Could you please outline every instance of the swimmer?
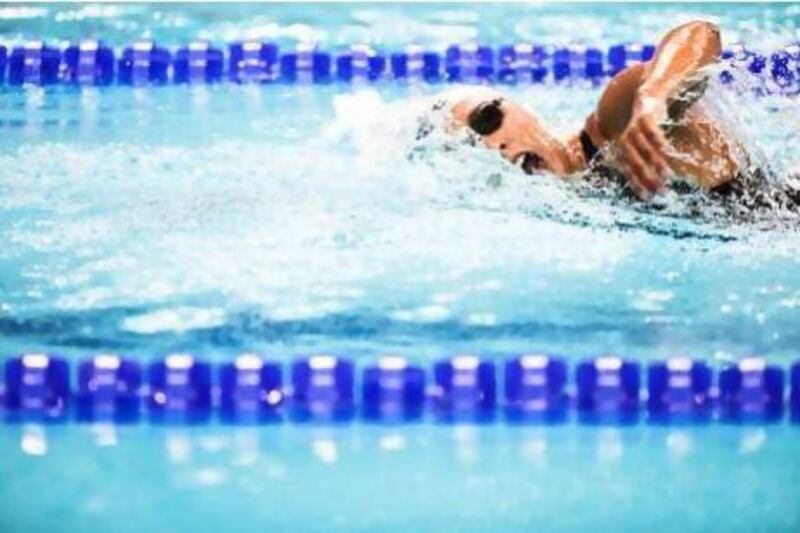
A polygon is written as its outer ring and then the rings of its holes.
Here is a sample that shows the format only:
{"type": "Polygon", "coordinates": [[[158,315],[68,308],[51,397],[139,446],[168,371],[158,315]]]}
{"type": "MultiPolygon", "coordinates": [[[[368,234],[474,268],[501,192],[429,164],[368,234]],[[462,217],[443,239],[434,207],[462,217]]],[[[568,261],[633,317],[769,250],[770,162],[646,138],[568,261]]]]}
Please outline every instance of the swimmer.
{"type": "MultiPolygon", "coordinates": [[[[476,133],[488,148],[499,150],[503,157],[526,172],[547,171],[563,178],[587,171],[622,181],[638,198],[647,199],[677,184],[676,176],[690,180],[697,187],[719,197],[741,196],[750,183],[763,178],[763,171],[754,171],[747,153],[742,144],[696,104],[705,92],[709,74],[705,68],[718,62],[721,52],[720,31],[715,24],[697,21],[679,26],[668,32],[660,42],[651,60],[628,67],[611,80],[580,132],[563,142],[550,133],[534,115],[520,105],[499,95],[476,94],[460,99],[451,108],[455,123],[476,133]]],[[[798,190],[790,190],[794,194],[800,199],[798,190]]]]}

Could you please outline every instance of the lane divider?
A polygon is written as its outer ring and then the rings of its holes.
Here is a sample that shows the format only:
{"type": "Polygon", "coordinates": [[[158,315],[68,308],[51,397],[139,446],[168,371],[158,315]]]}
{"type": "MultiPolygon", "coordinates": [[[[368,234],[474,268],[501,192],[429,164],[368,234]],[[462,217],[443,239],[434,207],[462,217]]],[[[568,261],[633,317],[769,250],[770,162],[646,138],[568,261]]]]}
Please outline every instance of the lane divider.
{"type": "MultiPolygon", "coordinates": [[[[97,86],[114,84],[140,86],[179,84],[209,84],[227,81],[238,83],[340,83],[394,81],[425,83],[455,82],[474,83],[561,83],[580,80],[598,84],[631,64],[651,59],[656,47],[646,44],[618,44],[604,50],[598,47],[537,45],[526,43],[496,47],[473,44],[456,44],[439,51],[411,44],[400,51],[389,52],[358,44],[333,52],[322,50],[313,44],[303,43],[282,51],[275,43],[254,41],[238,42],[222,48],[206,41],[194,41],[173,51],[150,40],[140,40],[117,51],[98,40],[83,40],[63,48],[50,46],[42,41],[31,41],[10,50],[0,44],[0,82],[12,85],[46,85],[58,83],[97,86]]],[[[731,83],[745,75],[760,81],[747,87],[758,93],[800,94],[800,44],[792,44],[767,54],[752,51],[744,45],[736,45],[724,51],[723,58],[731,67],[720,74],[722,82],[731,83]]]]}
{"type": "Polygon", "coordinates": [[[349,422],[360,416],[364,421],[399,423],[428,419],[445,423],[489,423],[502,419],[513,424],[552,424],[574,420],[588,424],[634,424],[642,420],[655,424],[762,423],[778,423],[789,410],[791,421],[800,425],[800,360],[789,369],[790,386],[785,385],[787,371],[760,358],[746,358],[722,368],[716,376],[708,363],[684,357],[649,363],[644,372],[641,363],[609,355],[579,362],[571,373],[566,359],[540,354],[521,355],[501,363],[469,354],[436,361],[431,371],[400,356],[383,357],[359,370],[351,359],[321,354],[292,361],[284,380],[284,364],[248,353],[216,366],[188,354],[177,353],[147,364],[108,353],[78,361],[75,381],[67,360],[45,354],[25,354],[6,361],[0,411],[7,422],[111,422],[125,425],[147,419],[154,423],[202,424],[216,420],[230,424],[290,422],[349,422]]]}

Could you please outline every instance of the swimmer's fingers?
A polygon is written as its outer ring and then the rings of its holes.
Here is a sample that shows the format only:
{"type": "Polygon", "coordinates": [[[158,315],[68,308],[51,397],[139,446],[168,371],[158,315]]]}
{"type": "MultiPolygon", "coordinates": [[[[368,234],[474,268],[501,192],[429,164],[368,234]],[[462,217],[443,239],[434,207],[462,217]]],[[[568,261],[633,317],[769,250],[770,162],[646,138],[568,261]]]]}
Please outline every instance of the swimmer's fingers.
{"type": "Polygon", "coordinates": [[[663,185],[663,181],[652,164],[648,161],[649,157],[646,148],[642,146],[642,142],[638,133],[630,130],[621,137],[625,163],[628,170],[628,179],[632,189],[636,192],[639,197],[645,199],[660,189],[663,185]]]}
{"type": "Polygon", "coordinates": [[[653,143],[651,139],[643,132],[636,132],[633,136],[639,153],[648,165],[657,172],[657,183],[652,184],[655,188],[654,191],[663,189],[665,180],[671,175],[672,171],[657,144],[653,143]]]}
{"type": "Polygon", "coordinates": [[[651,161],[656,166],[663,177],[670,177],[673,173],[664,155],[669,146],[666,136],[658,124],[652,120],[645,120],[639,129],[643,137],[643,141],[652,155],[651,161]]]}
{"type": "Polygon", "coordinates": [[[672,172],[663,155],[668,147],[667,140],[659,125],[658,121],[649,115],[638,115],[632,119],[628,129],[631,137],[635,144],[641,156],[650,164],[655,167],[662,178],[666,178],[670,176],[672,172]]]}
{"type": "Polygon", "coordinates": [[[629,186],[638,197],[642,199],[649,199],[652,195],[650,188],[646,184],[648,181],[647,172],[647,167],[641,159],[636,153],[631,151],[624,156],[624,165],[629,186]]]}
{"type": "Polygon", "coordinates": [[[655,120],[645,120],[640,129],[647,139],[649,143],[661,153],[663,154],[668,148],[669,144],[665,134],[660,125],[655,120]]]}
{"type": "Polygon", "coordinates": [[[624,163],[623,165],[627,179],[628,186],[638,198],[645,200],[649,199],[651,195],[644,186],[640,182],[630,164],[624,163]]]}

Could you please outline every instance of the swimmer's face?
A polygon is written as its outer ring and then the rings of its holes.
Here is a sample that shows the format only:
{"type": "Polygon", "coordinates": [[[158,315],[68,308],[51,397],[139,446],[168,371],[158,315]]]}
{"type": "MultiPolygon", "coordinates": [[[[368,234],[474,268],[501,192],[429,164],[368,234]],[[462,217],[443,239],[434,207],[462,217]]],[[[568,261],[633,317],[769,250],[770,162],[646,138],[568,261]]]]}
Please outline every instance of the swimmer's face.
{"type": "Polygon", "coordinates": [[[504,98],[466,98],[458,102],[452,109],[453,116],[456,123],[469,128],[479,134],[488,148],[499,150],[505,159],[518,166],[528,173],[544,170],[561,175],[568,175],[572,170],[565,146],[542,127],[533,115],[519,105],[504,98]]]}

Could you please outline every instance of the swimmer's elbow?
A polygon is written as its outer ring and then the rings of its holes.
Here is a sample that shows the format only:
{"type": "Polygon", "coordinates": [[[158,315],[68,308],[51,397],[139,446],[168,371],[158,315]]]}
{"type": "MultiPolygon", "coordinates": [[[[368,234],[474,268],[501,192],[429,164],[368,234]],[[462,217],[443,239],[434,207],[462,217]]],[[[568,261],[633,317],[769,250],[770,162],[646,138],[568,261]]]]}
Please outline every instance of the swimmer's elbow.
{"type": "Polygon", "coordinates": [[[722,51],[721,34],[719,27],[713,23],[705,21],[698,21],[698,30],[709,45],[712,54],[715,58],[720,56],[722,51]]]}
{"type": "Polygon", "coordinates": [[[709,60],[715,60],[721,55],[722,49],[720,28],[712,22],[698,20],[690,22],[679,27],[678,30],[682,30],[688,33],[689,42],[694,43],[702,43],[704,54],[709,60]]]}

